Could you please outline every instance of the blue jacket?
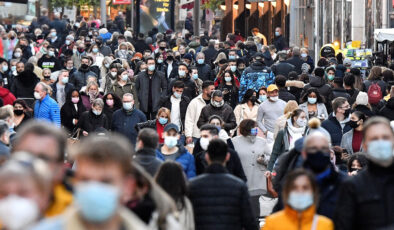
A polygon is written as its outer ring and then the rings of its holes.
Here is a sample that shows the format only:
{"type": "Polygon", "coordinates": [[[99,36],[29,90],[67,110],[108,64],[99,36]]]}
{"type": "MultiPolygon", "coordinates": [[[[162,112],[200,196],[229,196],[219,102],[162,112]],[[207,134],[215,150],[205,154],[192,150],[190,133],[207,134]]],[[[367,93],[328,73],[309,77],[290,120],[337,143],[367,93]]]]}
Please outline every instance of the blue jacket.
{"type": "Polygon", "coordinates": [[[51,122],[60,127],[61,122],[60,115],[60,109],[58,105],[54,99],[53,99],[48,95],[46,95],[46,96],[42,101],[38,100],[36,100],[34,108],[34,118],[40,120],[45,120],[51,122]]]}
{"type": "Polygon", "coordinates": [[[137,136],[138,134],[135,128],[136,124],[147,121],[146,120],[146,116],[140,110],[136,109],[135,109],[129,114],[126,113],[124,109],[119,109],[113,113],[111,128],[112,126],[112,131],[122,134],[127,137],[130,141],[131,143],[135,145],[137,136]]]}
{"type": "Polygon", "coordinates": [[[345,125],[343,129],[342,128],[336,117],[333,116],[333,113],[331,113],[328,118],[327,120],[323,121],[321,127],[322,127],[328,131],[331,137],[331,141],[333,146],[341,146],[341,143],[343,134],[351,130],[351,127],[347,124],[345,125]]]}
{"type": "MultiPolygon", "coordinates": [[[[192,178],[196,176],[195,161],[193,155],[188,152],[187,149],[180,145],[176,146],[179,148],[178,153],[175,153],[179,155],[176,159],[175,161],[179,163],[183,168],[186,175],[188,179],[192,178]]],[[[165,157],[164,156],[162,152],[161,154],[161,148],[160,148],[156,150],[156,154],[157,158],[163,161],[165,161],[165,157]]]]}

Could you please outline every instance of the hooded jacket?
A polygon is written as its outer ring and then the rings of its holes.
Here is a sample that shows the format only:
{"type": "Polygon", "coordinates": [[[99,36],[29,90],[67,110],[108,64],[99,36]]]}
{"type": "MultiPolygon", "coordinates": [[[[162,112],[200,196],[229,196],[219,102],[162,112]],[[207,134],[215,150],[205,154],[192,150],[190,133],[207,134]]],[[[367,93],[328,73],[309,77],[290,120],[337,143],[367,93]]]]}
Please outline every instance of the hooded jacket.
{"type": "Polygon", "coordinates": [[[3,101],[3,105],[12,105],[13,103],[16,99],[14,95],[7,89],[2,87],[0,87],[0,97],[3,101]]]}
{"type": "Polygon", "coordinates": [[[156,155],[155,149],[151,148],[143,148],[138,150],[135,154],[133,158],[133,160],[141,166],[153,177],[156,173],[160,167],[163,162],[163,161],[157,158],[156,155]]]}
{"type": "Polygon", "coordinates": [[[331,93],[332,90],[330,86],[325,82],[324,78],[316,76],[311,76],[309,80],[309,84],[305,85],[303,92],[300,94],[303,95],[307,92],[308,89],[312,87],[317,88],[317,89],[321,95],[321,96],[325,98],[326,102],[328,101],[328,98],[331,93]]]}
{"type": "MultiPolygon", "coordinates": [[[[193,155],[188,152],[186,148],[182,145],[177,145],[179,151],[175,153],[177,156],[175,160],[177,162],[181,165],[188,179],[195,177],[196,175],[195,161],[193,155]]],[[[159,147],[156,151],[156,157],[161,160],[165,162],[165,157],[163,153],[161,151],[161,147],[159,147]]]]}
{"type": "Polygon", "coordinates": [[[39,78],[33,73],[35,72],[27,71],[27,70],[22,72],[18,75],[16,77],[11,88],[11,92],[13,93],[16,98],[34,98],[34,89],[38,82],[40,82],[39,78]]]}

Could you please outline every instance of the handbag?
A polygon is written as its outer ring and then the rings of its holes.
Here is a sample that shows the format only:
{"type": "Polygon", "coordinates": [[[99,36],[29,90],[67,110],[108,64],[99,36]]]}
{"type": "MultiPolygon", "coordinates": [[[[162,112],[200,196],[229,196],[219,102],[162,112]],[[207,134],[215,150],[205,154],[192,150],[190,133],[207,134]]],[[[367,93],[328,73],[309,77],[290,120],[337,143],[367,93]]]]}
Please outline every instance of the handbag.
{"type": "Polygon", "coordinates": [[[68,138],[67,141],[68,146],[71,146],[79,142],[80,138],[80,136],[81,128],[76,129],[68,138]]]}
{"type": "Polygon", "coordinates": [[[260,212],[260,217],[265,217],[269,216],[272,212],[272,211],[278,200],[278,198],[273,198],[269,196],[265,195],[261,195],[259,198],[260,212]]]}

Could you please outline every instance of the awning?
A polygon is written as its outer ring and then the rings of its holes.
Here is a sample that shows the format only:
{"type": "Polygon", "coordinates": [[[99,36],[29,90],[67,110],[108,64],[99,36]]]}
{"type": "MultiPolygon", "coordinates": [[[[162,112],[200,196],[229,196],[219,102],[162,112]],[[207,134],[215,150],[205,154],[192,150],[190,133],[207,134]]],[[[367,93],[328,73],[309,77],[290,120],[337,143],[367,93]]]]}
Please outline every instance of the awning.
{"type": "Polygon", "coordinates": [[[181,8],[184,9],[189,9],[187,10],[194,8],[194,0],[181,0],[180,3],[181,8]]]}
{"type": "Polygon", "coordinates": [[[390,41],[394,41],[394,29],[375,29],[374,34],[374,38],[377,42],[390,41]]]}

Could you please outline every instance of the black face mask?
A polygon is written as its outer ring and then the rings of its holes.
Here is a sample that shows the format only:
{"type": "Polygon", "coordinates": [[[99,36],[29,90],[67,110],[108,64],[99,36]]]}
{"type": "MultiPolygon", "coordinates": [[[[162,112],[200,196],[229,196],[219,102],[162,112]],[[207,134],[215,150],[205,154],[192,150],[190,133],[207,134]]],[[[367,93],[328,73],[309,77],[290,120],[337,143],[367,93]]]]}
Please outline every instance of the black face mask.
{"type": "Polygon", "coordinates": [[[165,50],[167,48],[165,47],[159,47],[160,50],[165,50]]]}
{"type": "Polygon", "coordinates": [[[349,117],[350,113],[350,111],[352,110],[348,109],[347,110],[346,109],[344,114],[345,118],[349,117]]]}
{"type": "Polygon", "coordinates": [[[10,39],[13,40],[16,38],[13,36],[11,36],[10,39]]]}
{"type": "Polygon", "coordinates": [[[86,70],[90,67],[86,64],[81,64],[81,68],[85,70],[86,70]]]}
{"type": "Polygon", "coordinates": [[[24,111],[22,110],[16,110],[15,108],[14,113],[14,114],[18,116],[22,115],[24,111]]]}
{"type": "Polygon", "coordinates": [[[330,155],[331,154],[320,151],[319,151],[315,153],[309,153],[307,154],[307,158],[304,163],[304,166],[307,168],[311,169],[313,172],[317,174],[322,172],[327,169],[330,163],[331,165],[330,159],[330,155]]]}
{"type": "Polygon", "coordinates": [[[44,76],[45,81],[46,80],[49,80],[50,78],[50,76],[44,76]]]}
{"type": "Polygon", "coordinates": [[[351,120],[346,123],[353,129],[357,128],[359,126],[358,123],[357,125],[358,121],[353,121],[351,120]]]}
{"type": "Polygon", "coordinates": [[[169,61],[173,61],[174,59],[174,57],[172,56],[167,56],[167,60],[169,61]]]}
{"type": "Polygon", "coordinates": [[[252,96],[250,99],[251,102],[255,103],[256,101],[256,96],[252,96]]]}

